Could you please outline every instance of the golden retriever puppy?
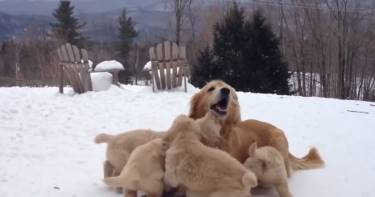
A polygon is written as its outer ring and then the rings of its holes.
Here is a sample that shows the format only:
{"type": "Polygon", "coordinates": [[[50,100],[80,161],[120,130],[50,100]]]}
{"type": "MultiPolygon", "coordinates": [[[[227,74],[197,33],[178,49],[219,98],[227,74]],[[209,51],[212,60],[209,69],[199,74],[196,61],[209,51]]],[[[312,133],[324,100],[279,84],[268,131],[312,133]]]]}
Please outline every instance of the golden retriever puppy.
{"type": "MultiPolygon", "coordinates": [[[[179,115],[174,121],[171,127],[167,132],[165,139],[170,143],[170,148],[166,151],[165,175],[164,179],[167,184],[173,187],[181,186],[186,189],[188,197],[226,197],[230,196],[243,197],[251,197],[250,189],[258,184],[255,174],[245,168],[242,164],[225,152],[218,149],[205,146],[201,141],[201,128],[195,120],[183,115],[179,115]]],[[[220,127],[218,121],[214,127],[204,127],[210,130],[205,132],[218,133],[220,127]],[[218,131],[211,131],[216,129],[218,131]]]]}
{"type": "Polygon", "coordinates": [[[271,146],[275,148],[280,152],[284,159],[286,169],[289,177],[290,176],[291,170],[320,168],[324,166],[324,162],[315,148],[311,149],[307,155],[301,159],[297,158],[289,153],[289,147],[287,139],[282,130],[268,123],[255,120],[249,120],[241,121],[240,108],[235,90],[223,81],[216,80],[210,82],[191,98],[190,118],[198,119],[204,116],[209,110],[213,110],[218,115],[222,116],[221,121],[222,130],[220,131],[223,138],[224,144],[223,149],[242,163],[245,161],[248,156],[248,148],[254,141],[260,146],[271,146]]]}
{"type": "Polygon", "coordinates": [[[96,136],[95,141],[97,143],[106,143],[108,144],[106,152],[106,160],[104,163],[104,177],[118,176],[123,168],[127,162],[133,150],[139,146],[144,144],[152,140],[157,138],[161,138],[164,134],[163,132],[158,132],[150,130],[144,129],[140,129],[138,130],[134,130],[123,133],[118,135],[100,134],[96,136]]]}
{"type": "Polygon", "coordinates": [[[164,183],[163,179],[164,175],[165,151],[167,150],[168,146],[166,142],[160,138],[158,138],[137,147],[131,154],[126,164],[122,170],[120,175],[116,177],[109,177],[104,179],[104,182],[108,185],[114,187],[121,187],[126,190],[125,195],[127,197],[137,197],[137,191],[142,191],[146,193],[148,197],[161,197],[163,193],[164,187],[164,183]]]}
{"type": "Polygon", "coordinates": [[[256,174],[258,180],[258,184],[265,187],[274,186],[279,194],[280,197],[291,197],[292,195],[290,194],[287,179],[288,179],[286,170],[284,160],[281,154],[275,148],[268,146],[257,148],[257,144],[253,143],[249,149],[249,158],[245,161],[244,165],[249,169],[256,174]]]}

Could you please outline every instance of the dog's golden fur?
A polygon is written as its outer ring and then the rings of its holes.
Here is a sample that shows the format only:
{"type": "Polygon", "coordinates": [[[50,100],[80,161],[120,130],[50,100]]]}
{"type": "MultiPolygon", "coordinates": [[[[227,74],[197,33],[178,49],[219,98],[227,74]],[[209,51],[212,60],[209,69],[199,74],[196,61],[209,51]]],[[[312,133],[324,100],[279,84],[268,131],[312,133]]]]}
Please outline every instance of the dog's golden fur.
{"type": "Polygon", "coordinates": [[[163,132],[158,132],[150,130],[144,129],[140,129],[138,130],[134,130],[119,134],[118,135],[100,134],[96,136],[95,141],[97,143],[106,143],[108,144],[106,152],[106,160],[104,163],[104,177],[118,176],[123,168],[127,162],[131,154],[135,148],[157,138],[161,138],[164,134],[163,132]]]}
{"type": "Polygon", "coordinates": [[[170,142],[170,147],[166,153],[166,163],[165,182],[173,187],[182,186],[186,189],[188,197],[198,196],[213,197],[224,197],[228,196],[249,197],[251,196],[250,190],[257,185],[255,174],[245,168],[242,164],[225,152],[218,149],[209,147],[204,145],[200,142],[201,138],[201,133],[208,132],[217,133],[219,138],[220,123],[216,121],[216,132],[214,127],[205,127],[210,130],[202,131],[200,126],[192,119],[183,115],[179,115],[174,121],[171,127],[167,132],[165,139],[170,142]]]}
{"type": "Polygon", "coordinates": [[[164,187],[164,183],[163,179],[164,175],[165,151],[167,150],[168,146],[166,142],[160,138],[158,138],[137,147],[131,154],[126,164],[122,170],[120,175],[116,177],[108,177],[103,180],[108,185],[114,187],[121,187],[126,190],[126,197],[133,196],[137,196],[137,191],[142,191],[146,192],[147,196],[157,197],[161,197],[163,193],[164,187]]]}
{"type": "Polygon", "coordinates": [[[286,170],[284,160],[282,156],[275,148],[268,146],[257,148],[257,144],[253,143],[249,149],[249,158],[247,158],[244,164],[246,167],[256,174],[258,181],[258,185],[267,187],[271,186],[275,187],[280,197],[291,197],[288,185],[288,179],[286,170]]]}
{"type": "Polygon", "coordinates": [[[280,152],[284,159],[287,172],[289,177],[291,169],[297,170],[298,169],[310,169],[323,167],[324,163],[315,148],[311,149],[307,155],[301,159],[295,157],[289,153],[288,141],[282,130],[279,129],[271,124],[255,120],[249,120],[241,121],[240,108],[237,96],[235,90],[230,86],[222,81],[216,80],[209,83],[191,98],[190,118],[197,119],[202,117],[206,114],[216,97],[214,97],[215,91],[224,88],[230,89],[228,108],[226,117],[221,122],[222,129],[221,130],[221,134],[224,139],[224,145],[223,149],[237,159],[242,163],[245,161],[248,156],[248,148],[254,141],[260,146],[271,146],[275,148],[280,152]]]}

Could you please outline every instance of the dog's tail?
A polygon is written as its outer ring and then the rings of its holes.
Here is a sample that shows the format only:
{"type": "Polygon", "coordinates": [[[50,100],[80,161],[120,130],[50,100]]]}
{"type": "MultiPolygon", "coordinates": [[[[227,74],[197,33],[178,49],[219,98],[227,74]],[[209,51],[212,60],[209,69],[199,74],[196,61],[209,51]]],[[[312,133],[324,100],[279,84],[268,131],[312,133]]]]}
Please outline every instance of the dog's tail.
{"type": "Polygon", "coordinates": [[[242,180],[242,182],[243,186],[247,187],[250,186],[252,188],[257,186],[258,184],[257,178],[255,174],[253,172],[249,171],[248,171],[243,175],[242,180]]]}
{"type": "Polygon", "coordinates": [[[99,144],[100,143],[108,143],[112,141],[114,141],[112,140],[116,137],[114,136],[109,134],[105,134],[104,133],[97,135],[95,138],[95,143],[99,144]]]}
{"type": "Polygon", "coordinates": [[[123,181],[121,177],[119,176],[115,177],[111,177],[105,178],[103,180],[108,186],[113,187],[122,187],[123,185],[123,181]]]}
{"type": "Polygon", "coordinates": [[[289,155],[289,159],[291,163],[291,166],[293,170],[300,170],[315,169],[324,167],[325,163],[320,156],[318,150],[314,147],[310,149],[307,155],[302,158],[298,158],[293,155],[290,152],[289,155]]]}

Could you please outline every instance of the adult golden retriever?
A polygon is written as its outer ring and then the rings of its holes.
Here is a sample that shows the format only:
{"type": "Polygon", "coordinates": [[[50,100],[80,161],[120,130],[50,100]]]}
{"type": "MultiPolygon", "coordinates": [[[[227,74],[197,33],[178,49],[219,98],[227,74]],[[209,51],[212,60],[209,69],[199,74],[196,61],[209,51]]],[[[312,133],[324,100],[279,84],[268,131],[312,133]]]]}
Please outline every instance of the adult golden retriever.
{"type": "Polygon", "coordinates": [[[210,82],[206,85],[197,93],[191,98],[190,118],[197,119],[203,117],[210,109],[222,116],[221,121],[222,128],[221,130],[221,134],[224,139],[223,149],[241,162],[243,163],[248,156],[248,150],[250,145],[255,142],[257,143],[259,147],[266,146],[271,146],[280,151],[284,159],[288,176],[290,176],[291,170],[304,169],[311,169],[323,167],[324,162],[321,158],[316,148],[312,148],[306,156],[300,159],[289,153],[289,148],[287,139],[282,130],[268,123],[255,120],[249,120],[241,121],[240,108],[235,90],[230,86],[224,82],[219,80],[215,80],[210,82]]]}

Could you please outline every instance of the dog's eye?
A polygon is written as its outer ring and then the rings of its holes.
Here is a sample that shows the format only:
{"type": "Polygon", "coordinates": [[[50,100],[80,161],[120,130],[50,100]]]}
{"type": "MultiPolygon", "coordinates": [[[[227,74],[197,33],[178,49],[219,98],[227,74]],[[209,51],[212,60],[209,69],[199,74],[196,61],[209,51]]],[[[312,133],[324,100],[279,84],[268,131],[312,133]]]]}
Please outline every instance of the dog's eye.
{"type": "Polygon", "coordinates": [[[216,87],[210,87],[207,92],[212,92],[215,88],[216,87]]]}
{"type": "Polygon", "coordinates": [[[261,166],[262,164],[262,168],[263,172],[267,167],[267,164],[265,162],[262,162],[261,166]]]}

